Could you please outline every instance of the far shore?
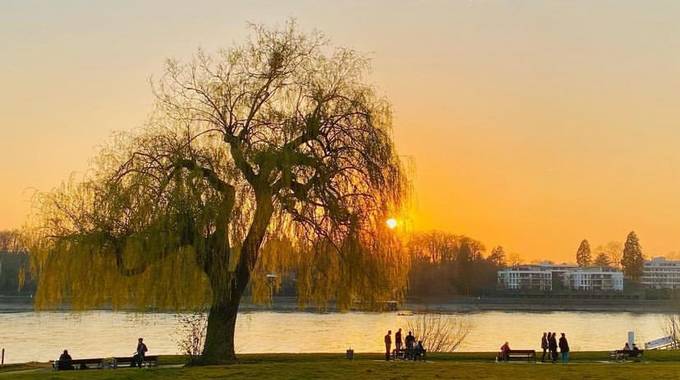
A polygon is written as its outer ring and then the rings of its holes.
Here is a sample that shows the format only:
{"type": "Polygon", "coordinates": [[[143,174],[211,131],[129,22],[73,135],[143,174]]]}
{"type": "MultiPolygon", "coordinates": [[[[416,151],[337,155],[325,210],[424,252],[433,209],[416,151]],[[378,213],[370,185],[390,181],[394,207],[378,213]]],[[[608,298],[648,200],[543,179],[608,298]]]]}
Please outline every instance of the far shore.
{"type": "MultiPolygon", "coordinates": [[[[582,298],[557,299],[553,298],[524,298],[502,297],[458,297],[451,299],[408,300],[397,307],[397,313],[420,313],[428,311],[442,313],[468,313],[492,311],[517,312],[557,312],[561,311],[580,312],[619,312],[642,313],[680,313],[680,303],[672,300],[611,299],[607,300],[582,298]]],[[[313,306],[300,308],[294,297],[275,297],[273,305],[262,305],[254,304],[244,301],[241,307],[242,312],[272,311],[287,312],[303,311],[308,312],[337,312],[331,304],[325,311],[313,306]]],[[[32,298],[28,296],[0,296],[0,313],[25,312],[34,311],[32,298]]],[[[66,307],[63,311],[70,310],[66,307]]]]}

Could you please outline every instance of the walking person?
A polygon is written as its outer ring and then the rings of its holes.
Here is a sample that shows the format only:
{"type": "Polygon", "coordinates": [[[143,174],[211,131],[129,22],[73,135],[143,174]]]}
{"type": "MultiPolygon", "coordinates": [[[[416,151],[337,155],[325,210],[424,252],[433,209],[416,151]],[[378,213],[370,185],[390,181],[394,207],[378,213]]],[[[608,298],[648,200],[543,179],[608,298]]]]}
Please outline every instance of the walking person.
{"type": "Polygon", "coordinates": [[[561,336],[559,340],[559,346],[562,358],[562,363],[567,364],[569,359],[569,347],[568,342],[565,336],[565,333],[561,333],[561,336]]]}
{"type": "Polygon", "coordinates": [[[147,346],[143,342],[143,338],[140,337],[138,340],[138,344],[136,350],[136,352],[133,357],[133,362],[131,363],[131,367],[132,367],[136,366],[140,368],[143,366],[145,358],[146,353],[148,350],[147,346]]]}
{"type": "Polygon", "coordinates": [[[555,332],[548,334],[549,350],[550,355],[551,359],[552,362],[555,363],[557,359],[557,346],[558,346],[555,332]]]}
{"type": "Polygon", "coordinates": [[[548,337],[548,333],[544,332],[542,337],[541,340],[542,357],[541,361],[545,363],[545,359],[547,351],[549,347],[548,337]]]}
{"type": "Polygon", "coordinates": [[[398,357],[401,350],[402,344],[402,330],[400,327],[396,333],[395,334],[395,338],[396,354],[398,357]]]}
{"type": "Polygon", "coordinates": [[[390,360],[391,348],[392,341],[391,334],[391,330],[388,330],[388,332],[386,336],[385,334],[384,340],[386,352],[385,355],[385,360],[388,361],[390,360]]]}

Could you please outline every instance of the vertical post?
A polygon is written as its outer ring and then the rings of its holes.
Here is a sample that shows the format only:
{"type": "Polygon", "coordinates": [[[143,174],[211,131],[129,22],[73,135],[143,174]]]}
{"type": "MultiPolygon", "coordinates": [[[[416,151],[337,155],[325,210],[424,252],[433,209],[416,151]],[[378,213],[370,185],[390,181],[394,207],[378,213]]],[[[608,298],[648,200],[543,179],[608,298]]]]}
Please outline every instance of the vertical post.
{"type": "Polygon", "coordinates": [[[3,348],[2,347],[1,354],[0,366],[4,366],[5,349],[3,348]]]}

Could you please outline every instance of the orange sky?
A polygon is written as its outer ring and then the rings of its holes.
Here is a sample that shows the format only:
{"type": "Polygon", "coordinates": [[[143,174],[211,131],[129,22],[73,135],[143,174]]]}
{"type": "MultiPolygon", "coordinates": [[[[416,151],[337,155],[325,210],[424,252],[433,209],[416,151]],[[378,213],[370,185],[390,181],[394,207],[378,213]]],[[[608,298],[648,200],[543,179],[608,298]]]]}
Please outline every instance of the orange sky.
{"type": "Polygon", "coordinates": [[[148,77],[160,73],[165,57],[187,58],[200,46],[210,51],[243,38],[247,21],[277,25],[294,16],[303,29],[320,28],[336,43],[367,52],[374,58],[372,79],[393,102],[395,112],[395,138],[402,154],[412,157],[416,165],[417,229],[433,228],[473,236],[490,245],[501,244],[526,259],[572,260],[580,240],[587,237],[593,246],[612,240],[623,240],[631,228],[637,231],[647,255],[659,255],[680,249],[680,176],[680,2],[594,2],[468,1],[348,1],[343,3],[314,1],[229,3],[224,1],[160,2],[109,1],[105,2],[72,1],[46,2],[9,0],[0,4],[0,184],[0,229],[20,226],[28,212],[32,189],[49,190],[74,171],[84,171],[88,160],[113,131],[140,126],[151,107],[148,77]]]}

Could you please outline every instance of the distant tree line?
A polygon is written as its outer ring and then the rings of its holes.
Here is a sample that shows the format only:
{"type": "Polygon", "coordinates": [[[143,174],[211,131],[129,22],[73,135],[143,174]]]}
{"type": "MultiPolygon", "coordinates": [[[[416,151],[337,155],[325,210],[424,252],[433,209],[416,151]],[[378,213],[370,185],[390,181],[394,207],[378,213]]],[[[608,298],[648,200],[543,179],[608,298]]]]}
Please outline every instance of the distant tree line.
{"type": "Polygon", "coordinates": [[[18,231],[8,230],[0,231],[0,294],[5,295],[30,294],[35,290],[35,284],[30,277],[28,268],[29,264],[29,257],[18,231]]]}
{"type": "Polygon", "coordinates": [[[457,295],[471,296],[495,289],[497,282],[497,271],[505,267],[506,263],[506,255],[502,247],[496,247],[487,254],[484,245],[477,240],[464,236],[441,232],[415,233],[407,245],[411,260],[411,268],[408,281],[409,296],[419,297],[457,295]]]}
{"type": "MultiPolygon", "coordinates": [[[[471,296],[478,295],[495,289],[497,284],[497,271],[506,267],[518,264],[516,259],[509,258],[502,246],[495,247],[488,253],[481,242],[470,237],[443,232],[433,231],[416,233],[409,239],[408,250],[411,261],[411,268],[407,279],[409,296],[418,297],[458,295],[471,296]]],[[[588,239],[582,240],[576,252],[576,262],[580,267],[595,266],[622,269],[626,278],[632,281],[640,281],[645,258],[637,234],[633,231],[628,234],[625,244],[614,241],[598,246],[592,251],[588,239]]],[[[19,291],[32,292],[35,288],[35,284],[28,274],[29,258],[18,231],[0,230],[0,294],[13,294],[19,291]]],[[[284,273],[281,283],[278,287],[276,294],[292,296],[296,294],[295,273],[284,273]]]]}
{"type": "Polygon", "coordinates": [[[22,241],[19,231],[13,230],[0,230],[0,252],[6,252],[13,253],[26,252],[25,246],[22,241]]]}
{"type": "Polygon", "coordinates": [[[35,283],[30,276],[30,271],[28,270],[29,262],[29,258],[27,252],[0,252],[0,295],[7,295],[32,294],[35,290],[35,283]]]}

